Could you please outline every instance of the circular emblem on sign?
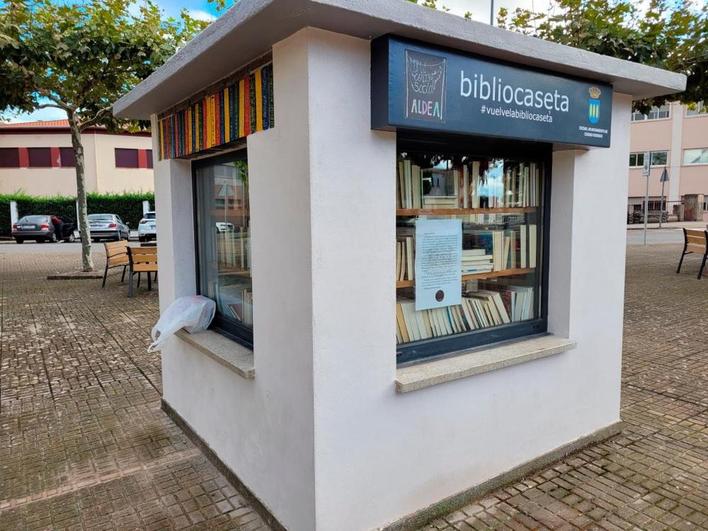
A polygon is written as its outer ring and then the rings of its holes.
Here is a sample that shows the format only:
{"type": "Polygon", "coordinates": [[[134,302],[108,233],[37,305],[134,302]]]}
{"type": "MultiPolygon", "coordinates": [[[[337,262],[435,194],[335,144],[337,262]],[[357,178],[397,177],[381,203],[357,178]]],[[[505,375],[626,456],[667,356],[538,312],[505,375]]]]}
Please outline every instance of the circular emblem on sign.
{"type": "Polygon", "coordinates": [[[445,295],[443,290],[438,290],[435,294],[435,298],[437,302],[442,302],[444,299],[445,295]]]}
{"type": "Polygon", "coordinates": [[[594,86],[589,88],[589,93],[592,98],[599,98],[601,94],[601,90],[598,87],[594,86]]]}

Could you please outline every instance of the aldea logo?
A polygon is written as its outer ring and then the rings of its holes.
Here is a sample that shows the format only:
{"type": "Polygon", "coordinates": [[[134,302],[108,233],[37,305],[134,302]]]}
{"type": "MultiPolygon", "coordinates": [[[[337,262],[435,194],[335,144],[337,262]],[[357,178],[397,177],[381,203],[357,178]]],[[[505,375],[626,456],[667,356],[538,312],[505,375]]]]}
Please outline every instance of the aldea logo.
{"type": "Polygon", "coordinates": [[[446,58],[409,50],[406,50],[406,117],[429,121],[444,122],[445,104],[445,87],[447,62],[446,58]]]}
{"type": "Polygon", "coordinates": [[[525,107],[550,111],[569,112],[569,97],[556,90],[552,91],[535,90],[505,83],[501,77],[494,76],[490,77],[483,74],[474,74],[471,78],[465,75],[465,71],[460,71],[460,96],[467,97],[498,103],[512,104],[525,107]]]}
{"type": "Polygon", "coordinates": [[[588,90],[590,97],[588,100],[588,121],[592,124],[597,124],[600,120],[600,106],[601,102],[600,99],[601,91],[598,87],[594,86],[588,90]]]}

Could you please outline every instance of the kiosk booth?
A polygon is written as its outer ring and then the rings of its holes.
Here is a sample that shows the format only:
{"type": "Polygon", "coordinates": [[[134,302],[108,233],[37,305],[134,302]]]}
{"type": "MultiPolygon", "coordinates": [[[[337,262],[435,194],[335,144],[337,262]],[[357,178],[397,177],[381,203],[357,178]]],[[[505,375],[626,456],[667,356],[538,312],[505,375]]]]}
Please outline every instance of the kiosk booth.
{"type": "Polygon", "coordinates": [[[295,530],[351,530],[412,527],[582,446],[618,433],[619,422],[629,124],[632,100],[679,92],[686,86],[684,76],[527,37],[397,0],[242,0],[115,105],[117,116],[153,120],[161,309],[180,296],[200,293],[217,301],[217,314],[211,330],[198,334],[178,333],[162,351],[164,408],[251,498],[274,526],[295,530]]]}

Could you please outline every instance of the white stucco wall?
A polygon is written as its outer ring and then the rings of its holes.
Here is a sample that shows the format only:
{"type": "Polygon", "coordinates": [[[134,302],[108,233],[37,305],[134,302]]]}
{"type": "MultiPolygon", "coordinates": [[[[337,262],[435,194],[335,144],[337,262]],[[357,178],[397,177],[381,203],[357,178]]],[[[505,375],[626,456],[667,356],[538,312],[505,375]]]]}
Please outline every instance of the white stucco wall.
{"type": "Polygon", "coordinates": [[[369,42],[312,30],[310,51],[310,111],[313,262],[313,300],[317,529],[342,531],[374,528],[432,504],[619,420],[620,372],[624,269],[626,166],[628,151],[629,98],[615,97],[611,149],[563,152],[554,157],[552,226],[554,234],[566,236],[553,251],[549,290],[555,300],[549,326],[578,340],[578,348],[564,354],[403,395],[394,393],[395,363],[395,250],[395,137],[369,130],[369,42]],[[602,230],[598,230],[598,212],[602,212],[602,230]]]}
{"type": "MultiPolygon", "coordinates": [[[[279,520],[293,530],[315,529],[312,327],[312,287],[308,129],[308,56],[304,35],[296,35],[274,47],[275,104],[278,110],[277,128],[251,135],[248,139],[249,177],[250,184],[256,380],[245,380],[176,338],[162,351],[164,399],[178,412],[279,520]]],[[[162,161],[156,164],[156,198],[160,247],[160,305],[163,310],[175,296],[195,293],[193,237],[191,182],[188,161],[162,161]]]]}
{"type": "MultiPolygon", "coordinates": [[[[380,527],[619,420],[620,367],[624,268],[624,224],[630,100],[620,95],[615,97],[611,149],[557,152],[553,159],[549,329],[578,341],[578,348],[563,354],[402,395],[395,392],[395,134],[370,130],[370,50],[368,41],[307,28],[274,47],[276,128],[248,137],[251,198],[256,378],[246,381],[175,338],[163,352],[164,397],[287,528],[294,530],[359,530],[380,527]]],[[[177,295],[194,293],[191,181],[188,162],[156,162],[156,175],[162,308],[177,295]]]]}

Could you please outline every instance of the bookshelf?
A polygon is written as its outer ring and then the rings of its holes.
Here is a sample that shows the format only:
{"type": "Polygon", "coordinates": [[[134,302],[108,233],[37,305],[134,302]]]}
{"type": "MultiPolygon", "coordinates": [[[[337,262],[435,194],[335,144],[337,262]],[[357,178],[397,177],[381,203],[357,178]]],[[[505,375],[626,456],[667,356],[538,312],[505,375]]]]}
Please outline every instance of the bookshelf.
{"type": "Polygon", "coordinates": [[[494,208],[453,208],[449,209],[445,208],[432,209],[426,208],[396,209],[396,213],[397,217],[412,217],[424,215],[466,215],[489,214],[511,214],[532,213],[537,211],[540,207],[496,207],[494,208]]]}
{"type": "MultiPolygon", "coordinates": [[[[515,268],[511,269],[508,269],[483,273],[467,274],[462,275],[462,281],[477,280],[482,280],[528,274],[534,272],[535,268],[515,268]]],[[[396,288],[399,289],[411,287],[414,287],[416,281],[406,280],[396,282],[396,288]]]]}

